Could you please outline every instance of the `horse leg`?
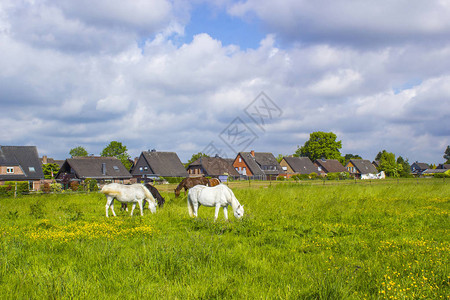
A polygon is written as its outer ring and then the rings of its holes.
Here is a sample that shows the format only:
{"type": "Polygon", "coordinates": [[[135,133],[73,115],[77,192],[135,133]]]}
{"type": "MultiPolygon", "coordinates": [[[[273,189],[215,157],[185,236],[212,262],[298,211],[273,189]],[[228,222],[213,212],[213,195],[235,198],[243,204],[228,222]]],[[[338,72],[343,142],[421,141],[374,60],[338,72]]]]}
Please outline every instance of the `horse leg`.
{"type": "Polygon", "coordinates": [[[111,202],[110,207],[114,217],[116,217],[116,214],[114,210],[114,197],[111,202]]]}
{"type": "Polygon", "coordinates": [[[110,207],[113,202],[114,198],[109,196],[107,196],[107,202],[105,206],[106,210],[106,217],[109,217],[108,212],[108,211],[110,207]]]}
{"type": "Polygon", "coordinates": [[[133,202],[132,204],[132,208],[130,216],[133,216],[133,212],[134,212],[136,206],[136,202],[133,202]]]}
{"type": "Polygon", "coordinates": [[[223,207],[224,217],[227,222],[228,220],[227,206],[225,206],[223,207]]]}
{"type": "Polygon", "coordinates": [[[220,204],[216,204],[215,209],[215,216],[214,221],[215,221],[217,220],[220,208],[221,207],[220,204]]]}
{"type": "Polygon", "coordinates": [[[143,201],[141,200],[142,201],[138,201],[139,207],[140,209],[140,213],[142,217],[143,215],[143,201]]]}

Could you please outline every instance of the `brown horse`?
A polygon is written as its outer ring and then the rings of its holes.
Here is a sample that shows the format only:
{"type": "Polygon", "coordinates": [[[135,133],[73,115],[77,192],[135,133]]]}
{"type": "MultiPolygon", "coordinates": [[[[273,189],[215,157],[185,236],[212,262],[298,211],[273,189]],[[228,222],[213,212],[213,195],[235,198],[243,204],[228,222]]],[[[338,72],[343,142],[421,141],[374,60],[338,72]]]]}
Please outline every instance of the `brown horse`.
{"type": "Polygon", "coordinates": [[[219,179],[215,178],[211,178],[210,180],[209,178],[209,184],[207,184],[211,187],[213,187],[219,185],[221,183],[219,179]]]}
{"type": "Polygon", "coordinates": [[[175,191],[175,196],[179,198],[180,192],[184,187],[185,192],[185,194],[187,190],[197,185],[203,185],[207,186],[209,184],[209,180],[207,178],[203,177],[190,177],[183,179],[176,188],[175,191]]]}

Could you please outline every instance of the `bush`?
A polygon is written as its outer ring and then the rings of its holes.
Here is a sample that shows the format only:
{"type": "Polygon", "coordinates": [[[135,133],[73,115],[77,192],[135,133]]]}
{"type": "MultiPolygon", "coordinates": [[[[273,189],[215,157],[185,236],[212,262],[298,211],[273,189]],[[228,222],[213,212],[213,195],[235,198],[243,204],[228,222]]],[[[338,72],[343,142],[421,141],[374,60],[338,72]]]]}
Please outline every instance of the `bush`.
{"type": "Polygon", "coordinates": [[[44,183],[44,184],[41,189],[42,191],[42,192],[46,193],[50,193],[51,189],[51,188],[49,183],[44,183]]]}
{"type": "Polygon", "coordinates": [[[54,183],[50,184],[50,188],[51,192],[54,192],[59,193],[63,191],[63,189],[62,184],[56,183],[57,182],[52,182],[54,183]]]}
{"type": "Polygon", "coordinates": [[[351,179],[351,177],[349,173],[347,172],[340,172],[339,175],[339,180],[342,180],[351,179]]]}
{"type": "Polygon", "coordinates": [[[314,172],[313,172],[309,174],[309,178],[313,180],[314,180],[318,178],[318,174],[314,172]]]}
{"type": "Polygon", "coordinates": [[[88,190],[88,191],[95,192],[99,190],[98,186],[97,181],[96,179],[87,178],[85,181],[85,185],[88,190]]]}
{"type": "Polygon", "coordinates": [[[78,182],[76,181],[71,181],[69,185],[70,189],[73,191],[77,191],[79,190],[79,186],[80,186],[78,182]]]}
{"type": "Polygon", "coordinates": [[[341,173],[335,173],[329,172],[331,173],[327,173],[326,178],[329,180],[338,180],[339,178],[339,174],[341,173]]]}
{"type": "Polygon", "coordinates": [[[14,195],[16,183],[17,183],[17,195],[24,194],[28,194],[29,192],[29,186],[28,182],[20,181],[6,181],[4,185],[0,186],[0,195],[12,196],[14,195]]]}
{"type": "Polygon", "coordinates": [[[435,173],[433,177],[436,178],[450,178],[450,174],[447,174],[447,172],[443,173],[435,173]]]}

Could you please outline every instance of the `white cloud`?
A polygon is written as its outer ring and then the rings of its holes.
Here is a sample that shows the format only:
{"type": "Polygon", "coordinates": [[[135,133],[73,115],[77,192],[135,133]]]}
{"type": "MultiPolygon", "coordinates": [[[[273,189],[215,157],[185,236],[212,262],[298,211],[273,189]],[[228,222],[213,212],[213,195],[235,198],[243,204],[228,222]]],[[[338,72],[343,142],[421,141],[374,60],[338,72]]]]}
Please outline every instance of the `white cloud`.
{"type": "Polygon", "coordinates": [[[218,39],[202,32],[181,45],[173,33],[182,34],[187,17],[180,12],[181,8],[190,6],[182,1],[130,2],[116,2],[113,8],[104,1],[98,1],[89,6],[83,1],[48,2],[42,1],[0,2],[0,103],[5,117],[1,122],[0,144],[34,143],[47,154],[63,158],[73,146],[85,145],[90,153],[98,153],[112,140],[122,140],[137,156],[140,150],[151,148],[178,152],[184,161],[213,141],[219,141],[218,134],[236,117],[241,117],[258,133],[253,149],[288,154],[304,143],[312,131],[333,131],[343,140],[344,150],[371,158],[384,148],[415,160],[438,162],[444,150],[443,145],[449,143],[450,69],[450,45],[439,37],[448,34],[448,22],[441,15],[449,10],[443,3],[433,2],[424,10],[410,8],[411,17],[400,16],[398,4],[385,4],[391,10],[384,25],[376,20],[382,15],[381,5],[367,2],[351,7],[341,1],[320,4],[320,9],[306,1],[286,1],[282,4],[266,1],[256,4],[252,1],[235,3],[219,0],[216,4],[219,10],[227,6],[234,15],[256,14],[270,30],[257,48],[244,50],[237,45],[225,45],[218,39]],[[274,120],[263,133],[242,111],[262,90],[283,110],[283,116],[274,120]],[[351,26],[366,31],[368,38],[385,38],[375,47],[368,47],[351,26]],[[434,21],[424,24],[413,20],[426,18],[434,14],[434,21]],[[279,41],[291,37],[294,42],[286,46],[279,41]],[[301,25],[306,21],[311,21],[309,29],[301,25]],[[390,41],[397,33],[401,37],[395,42],[390,41]]]}

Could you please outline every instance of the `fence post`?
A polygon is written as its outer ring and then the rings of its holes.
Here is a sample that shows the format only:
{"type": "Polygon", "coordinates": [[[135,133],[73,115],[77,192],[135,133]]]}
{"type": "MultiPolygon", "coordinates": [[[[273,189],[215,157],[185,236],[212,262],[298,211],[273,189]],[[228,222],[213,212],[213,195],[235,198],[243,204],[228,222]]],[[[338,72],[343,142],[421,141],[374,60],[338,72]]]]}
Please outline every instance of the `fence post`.
{"type": "Polygon", "coordinates": [[[15,185],[14,198],[18,197],[17,196],[17,182],[16,180],[15,185]]]}

